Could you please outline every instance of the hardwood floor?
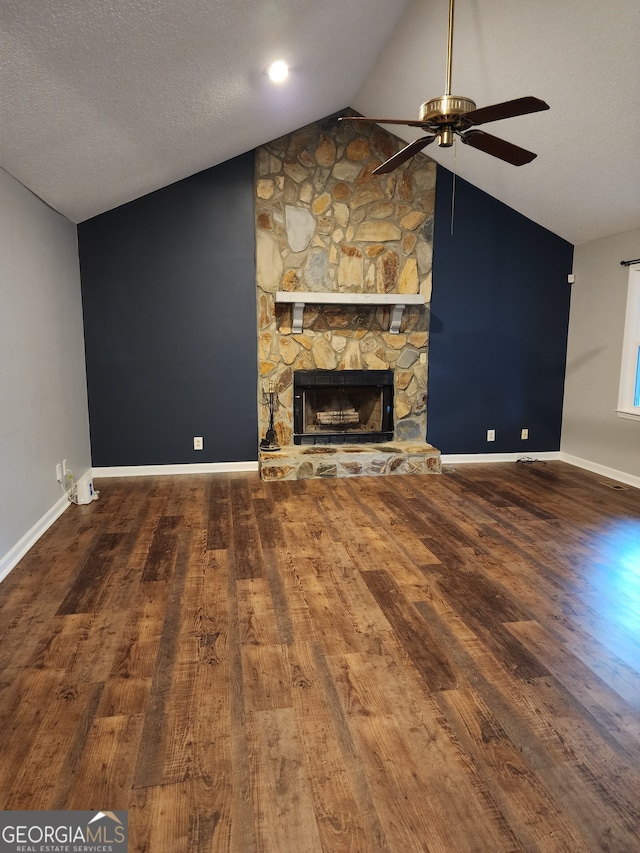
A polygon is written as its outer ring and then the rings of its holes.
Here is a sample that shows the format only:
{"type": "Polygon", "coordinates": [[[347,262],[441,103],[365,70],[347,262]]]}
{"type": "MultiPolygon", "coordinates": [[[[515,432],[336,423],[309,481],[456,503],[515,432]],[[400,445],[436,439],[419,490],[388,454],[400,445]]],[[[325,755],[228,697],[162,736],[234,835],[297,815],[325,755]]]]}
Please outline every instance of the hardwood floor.
{"type": "Polygon", "coordinates": [[[130,851],[157,853],[382,853],[486,851],[635,851],[640,851],[640,490],[616,490],[593,474],[555,463],[464,465],[445,475],[263,483],[254,475],[174,476],[97,481],[100,501],[68,510],[0,586],[0,809],[129,809],[130,851]]]}

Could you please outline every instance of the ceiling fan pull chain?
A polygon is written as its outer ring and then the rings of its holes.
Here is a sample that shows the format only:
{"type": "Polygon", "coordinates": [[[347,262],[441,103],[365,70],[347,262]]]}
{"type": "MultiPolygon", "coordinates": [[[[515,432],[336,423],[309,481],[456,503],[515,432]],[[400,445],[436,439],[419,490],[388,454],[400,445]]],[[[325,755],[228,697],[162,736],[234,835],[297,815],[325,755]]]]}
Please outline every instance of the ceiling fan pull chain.
{"type": "Polygon", "coordinates": [[[453,147],[454,149],[453,153],[454,157],[454,169],[452,175],[452,185],[451,208],[450,231],[450,236],[454,236],[454,227],[455,205],[456,177],[456,159],[457,149],[456,140],[453,147]]]}

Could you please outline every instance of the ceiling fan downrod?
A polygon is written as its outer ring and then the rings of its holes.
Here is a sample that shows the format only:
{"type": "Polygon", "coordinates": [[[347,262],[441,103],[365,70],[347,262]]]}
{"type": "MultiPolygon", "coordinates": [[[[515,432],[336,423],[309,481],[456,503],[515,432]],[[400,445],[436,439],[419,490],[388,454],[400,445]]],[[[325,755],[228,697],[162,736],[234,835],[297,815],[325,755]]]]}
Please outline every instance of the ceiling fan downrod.
{"type": "Polygon", "coordinates": [[[447,57],[445,88],[445,96],[451,96],[452,65],[453,45],[454,15],[454,8],[455,0],[450,0],[449,5],[448,28],[447,57]]]}
{"type": "Polygon", "coordinates": [[[476,109],[476,103],[470,99],[462,96],[452,96],[451,91],[453,47],[454,19],[454,10],[455,0],[449,0],[448,31],[445,90],[444,96],[433,98],[421,105],[419,116],[420,121],[431,122],[437,126],[437,142],[440,147],[450,147],[454,144],[455,138],[454,124],[456,119],[463,114],[476,109]]]}

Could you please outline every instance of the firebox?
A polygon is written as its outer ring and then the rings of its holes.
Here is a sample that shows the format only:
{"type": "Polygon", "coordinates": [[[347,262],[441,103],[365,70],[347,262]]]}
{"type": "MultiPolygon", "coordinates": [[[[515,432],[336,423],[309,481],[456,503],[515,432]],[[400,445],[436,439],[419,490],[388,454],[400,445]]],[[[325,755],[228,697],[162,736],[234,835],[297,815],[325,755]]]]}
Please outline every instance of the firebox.
{"type": "Polygon", "coordinates": [[[294,444],[333,444],[393,441],[393,370],[347,370],[341,371],[310,370],[294,372],[294,444]]]}

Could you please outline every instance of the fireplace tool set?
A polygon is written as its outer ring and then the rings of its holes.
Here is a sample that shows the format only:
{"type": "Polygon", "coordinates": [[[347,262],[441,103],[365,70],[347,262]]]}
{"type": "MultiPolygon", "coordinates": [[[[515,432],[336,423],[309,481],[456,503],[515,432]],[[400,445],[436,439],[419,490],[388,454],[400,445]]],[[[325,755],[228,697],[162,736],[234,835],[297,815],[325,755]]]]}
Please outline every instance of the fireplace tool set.
{"type": "Polygon", "coordinates": [[[276,432],[274,428],[274,414],[276,401],[276,397],[273,382],[270,382],[269,391],[265,393],[269,414],[269,426],[265,433],[265,437],[260,441],[260,450],[277,451],[281,449],[278,443],[276,432]]]}

